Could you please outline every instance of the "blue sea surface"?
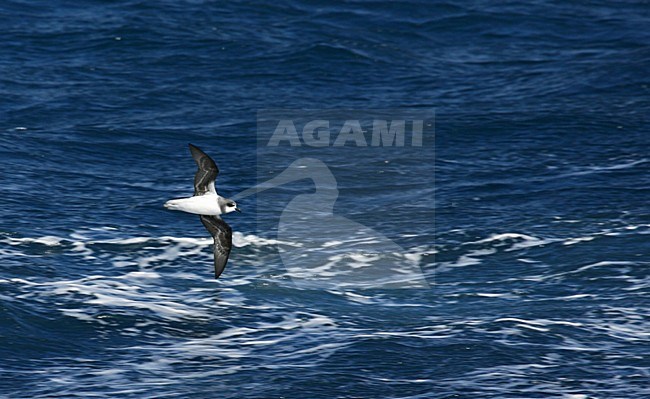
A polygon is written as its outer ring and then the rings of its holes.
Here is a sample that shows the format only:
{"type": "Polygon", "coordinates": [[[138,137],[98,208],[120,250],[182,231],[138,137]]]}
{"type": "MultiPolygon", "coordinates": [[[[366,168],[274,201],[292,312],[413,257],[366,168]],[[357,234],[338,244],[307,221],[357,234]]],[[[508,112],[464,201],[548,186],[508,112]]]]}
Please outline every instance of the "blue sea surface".
{"type": "MultiPolygon", "coordinates": [[[[0,9],[0,398],[560,398],[565,399],[650,398],[650,29],[650,4],[645,1],[341,1],[283,1],[5,0],[0,9]],[[281,205],[250,197],[239,202],[244,212],[224,217],[236,232],[229,264],[219,281],[212,278],[212,241],[196,216],[167,211],[161,206],[167,199],[191,195],[194,167],[186,143],[198,144],[220,164],[219,193],[230,197],[285,169],[289,161],[281,157],[261,157],[257,113],[263,109],[338,110],[402,109],[435,113],[435,136],[426,136],[422,147],[332,148],[286,148],[287,154],[325,155],[341,193],[334,212],[380,232],[406,252],[357,259],[362,267],[388,261],[399,267],[414,261],[429,285],[423,289],[307,288],[294,283],[283,265],[277,230],[265,226],[281,205]]],[[[348,231],[339,231],[337,241],[320,246],[318,254],[337,261],[336,250],[355,241],[348,231]]],[[[275,192],[284,201],[311,187],[306,181],[275,192]]]]}

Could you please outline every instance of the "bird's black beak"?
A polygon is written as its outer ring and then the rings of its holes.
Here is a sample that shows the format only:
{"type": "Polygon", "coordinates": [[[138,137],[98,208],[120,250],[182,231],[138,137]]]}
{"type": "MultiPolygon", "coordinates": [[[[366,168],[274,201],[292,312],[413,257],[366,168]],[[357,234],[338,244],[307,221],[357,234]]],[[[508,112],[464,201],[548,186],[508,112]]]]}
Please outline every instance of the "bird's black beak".
{"type": "Polygon", "coordinates": [[[236,211],[240,213],[243,212],[239,209],[241,208],[236,207],[235,210],[236,211]]]}

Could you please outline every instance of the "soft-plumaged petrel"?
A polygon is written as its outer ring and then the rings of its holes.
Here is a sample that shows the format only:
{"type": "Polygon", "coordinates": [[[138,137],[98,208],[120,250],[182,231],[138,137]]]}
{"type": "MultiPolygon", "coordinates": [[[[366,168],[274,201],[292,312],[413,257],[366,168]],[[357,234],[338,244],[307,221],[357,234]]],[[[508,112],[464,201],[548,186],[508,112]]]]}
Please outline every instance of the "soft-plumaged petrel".
{"type": "Polygon", "coordinates": [[[200,215],[200,220],[213,237],[214,243],[214,262],[215,278],[219,278],[225,268],[232,246],[232,229],[219,215],[235,211],[240,212],[235,201],[219,196],[216,191],[215,180],[219,172],[217,165],[211,158],[196,146],[189,144],[190,152],[198,167],[194,180],[194,193],[192,197],[170,200],[163,205],[168,209],[181,211],[200,215]]]}

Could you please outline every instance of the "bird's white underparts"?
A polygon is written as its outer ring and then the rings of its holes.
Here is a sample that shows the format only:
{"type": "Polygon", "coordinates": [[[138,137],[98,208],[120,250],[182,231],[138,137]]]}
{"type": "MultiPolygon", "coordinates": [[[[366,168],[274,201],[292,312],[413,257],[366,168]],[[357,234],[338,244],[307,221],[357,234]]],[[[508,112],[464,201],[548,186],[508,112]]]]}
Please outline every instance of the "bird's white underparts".
{"type": "Polygon", "coordinates": [[[238,210],[235,203],[224,198],[214,193],[207,193],[203,195],[177,199],[167,201],[164,206],[168,209],[201,215],[217,216],[226,213],[232,212],[238,210]]]}

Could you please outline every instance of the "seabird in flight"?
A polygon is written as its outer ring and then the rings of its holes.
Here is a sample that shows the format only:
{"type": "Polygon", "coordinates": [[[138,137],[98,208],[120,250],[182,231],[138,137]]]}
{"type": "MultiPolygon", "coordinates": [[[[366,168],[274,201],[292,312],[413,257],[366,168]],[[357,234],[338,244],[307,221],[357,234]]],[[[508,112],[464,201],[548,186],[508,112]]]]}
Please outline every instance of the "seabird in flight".
{"type": "Polygon", "coordinates": [[[167,201],[164,205],[167,209],[181,211],[200,215],[200,220],[213,237],[214,243],[214,260],[215,278],[219,277],[225,268],[232,246],[232,229],[219,215],[235,211],[240,212],[235,201],[219,196],[216,191],[215,180],[219,172],[217,165],[211,158],[196,146],[189,144],[190,152],[198,167],[194,180],[194,196],[167,201]]]}

